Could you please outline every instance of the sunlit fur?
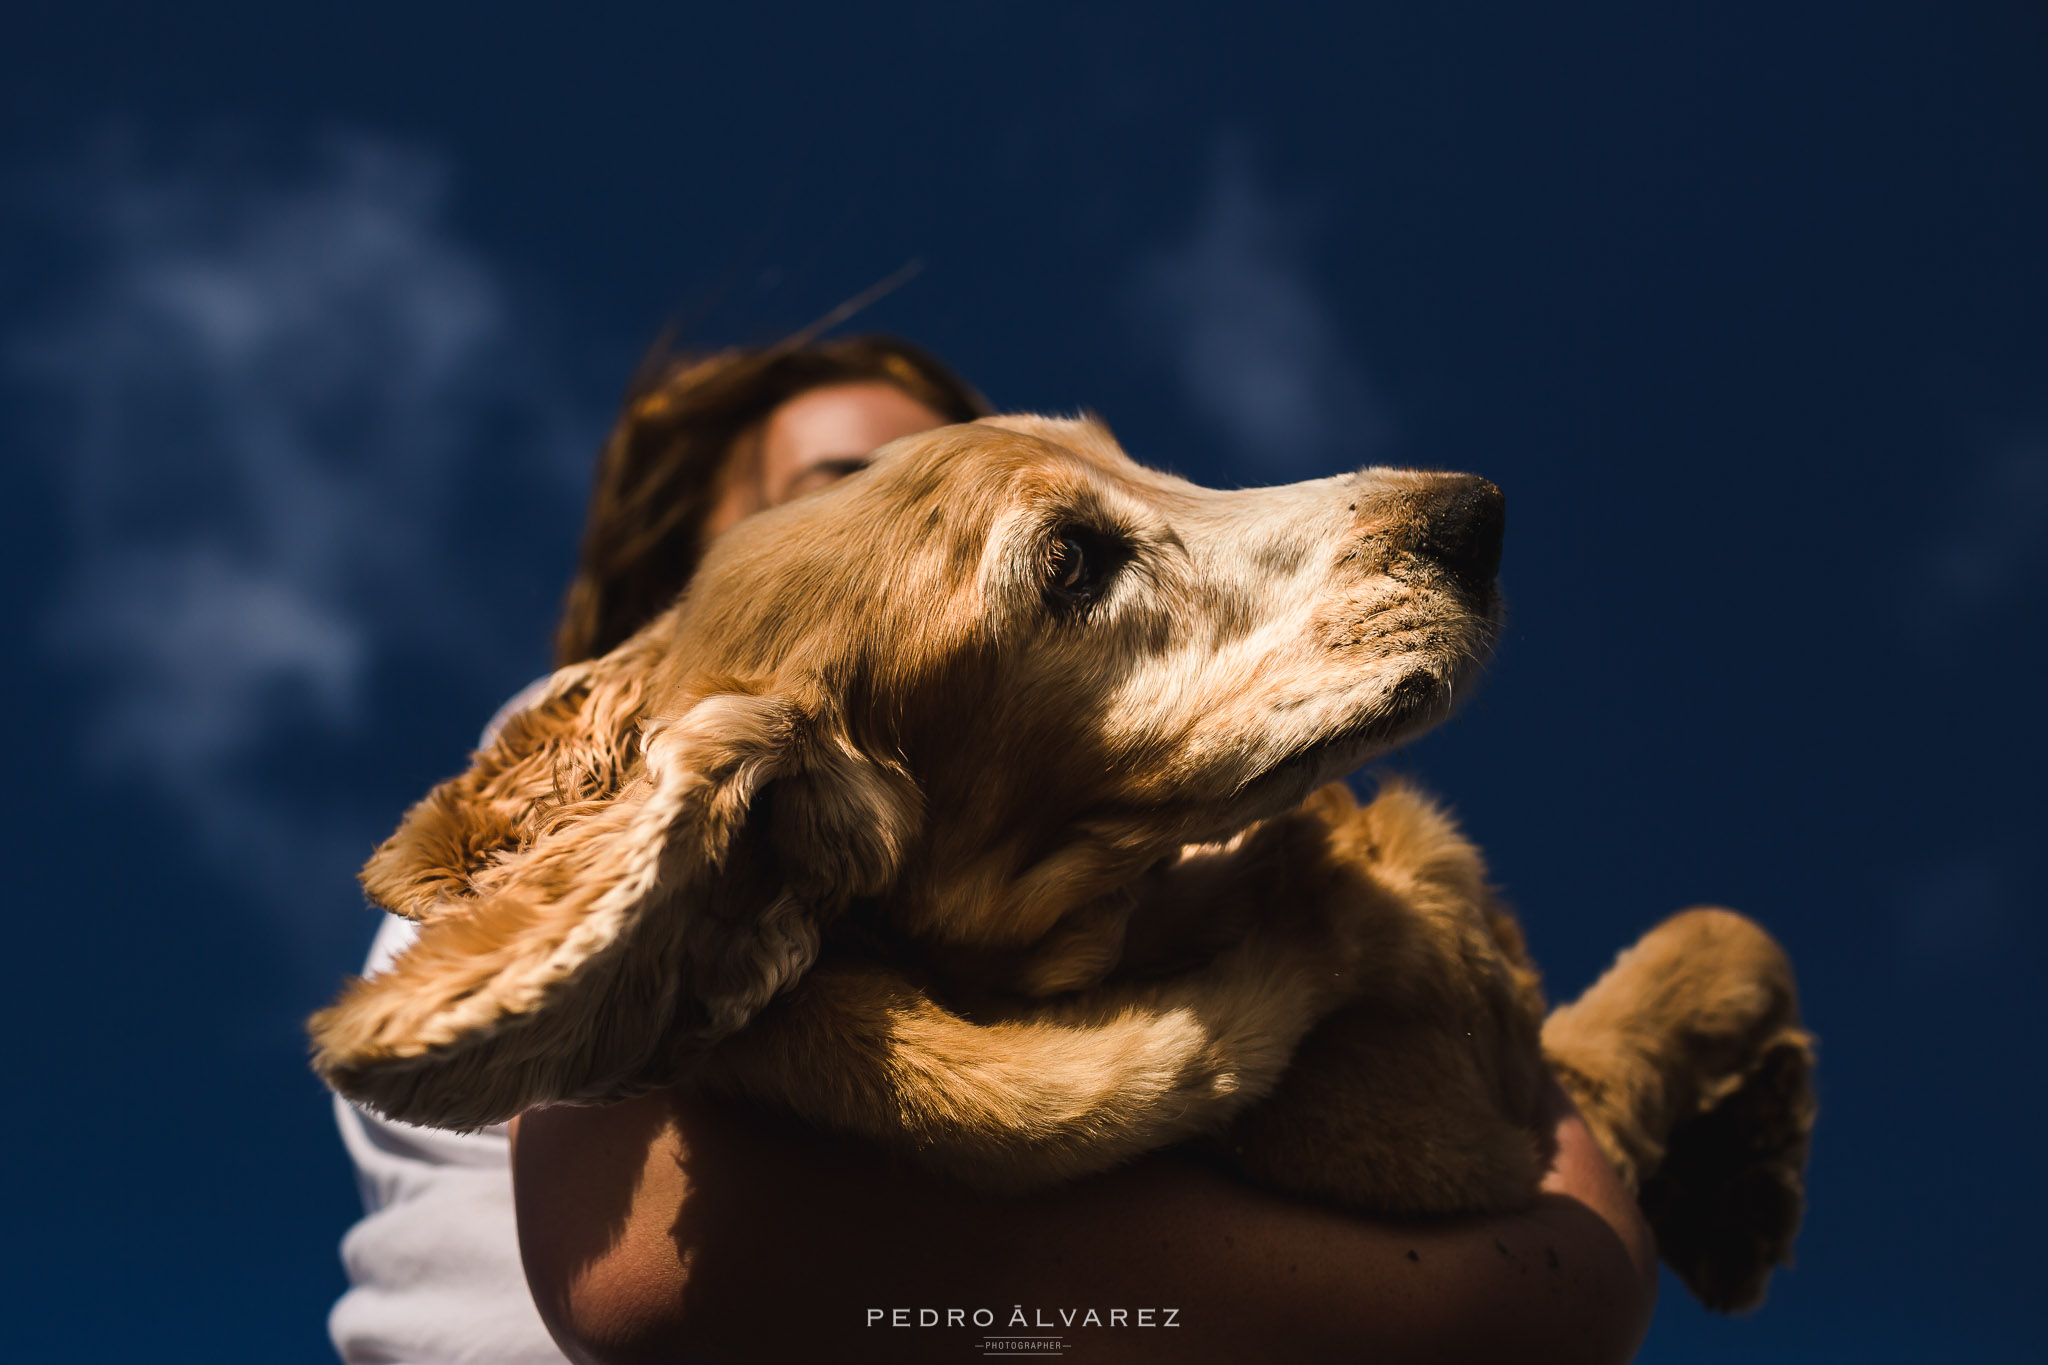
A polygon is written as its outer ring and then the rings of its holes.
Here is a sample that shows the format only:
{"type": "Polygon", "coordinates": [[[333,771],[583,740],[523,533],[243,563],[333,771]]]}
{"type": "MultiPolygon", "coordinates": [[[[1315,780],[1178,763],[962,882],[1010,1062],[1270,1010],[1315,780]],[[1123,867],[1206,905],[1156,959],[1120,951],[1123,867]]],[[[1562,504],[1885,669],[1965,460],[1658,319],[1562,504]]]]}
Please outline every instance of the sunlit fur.
{"type": "MultiPolygon", "coordinates": [[[[341,1092],[400,1119],[475,1128],[541,1103],[606,1100],[681,1080],[742,1091],[914,1152],[933,1166],[987,1187],[1021,1189],[1090,1172],[1174,1141],[1204,1140],[1253,1179],[1357,1207],[1416,1214],[1509,1208],[1532,1197],[1543,1159],[1530,1133],[1543,1074],[1540,995],[1511,920],[1489,899],[1478,853],[1430,802],[1397,786],[1362,808],[1327,782],[1445,717],[1491,649],[1500,609],[1490,584],[1459,583],[1427,550],[1431,499],[1460,477],[1381,468],[1279,488],[1218,493],[1131,463],[1095,422],[1014,416],[908,437],[834,490],[753,518],[719,541],[683,599],[606,657],[557,673],[544,698],[411,812],[363,873],[375,901],[424,922],[417,944],[312,1021],[318,1070],[341,1092]],[[1109,563],[1094,600],[1068,603],[1047,590],[1059,538],[1078,529],[1109,563]]],[[[1766,1152],[1706,1153],[1693,1184],[1765,1168],[1793,1205],[1722,1279],[1746,1302],[1790,1240],[1809,1112],[1789,967],[1734,933],[1700,937],[1679,921],[1659,932],[1695,944],[1682,977],[1639,951],[1554,1026],[1564,1075],[1627,1175],[1647,1183],[1687,1125],[1750,1086],[1765,1057],[1796,1049],[1776,1110],[1793,1115],[1766,1152]]],[[[1698,1224],[1697,1198],[1673,1201],[1680,1224],[1698,1224]]]]}

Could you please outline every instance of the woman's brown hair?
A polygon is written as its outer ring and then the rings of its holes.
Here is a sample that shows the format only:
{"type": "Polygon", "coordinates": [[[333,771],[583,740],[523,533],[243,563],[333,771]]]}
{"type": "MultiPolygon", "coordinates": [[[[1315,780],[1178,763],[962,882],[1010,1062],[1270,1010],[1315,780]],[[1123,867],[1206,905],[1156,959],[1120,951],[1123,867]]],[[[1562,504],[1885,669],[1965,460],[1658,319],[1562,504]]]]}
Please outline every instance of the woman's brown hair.
{"type": "Polygon", "coordinates": [[[908,342],[885,336],[863,336],[799,347],[725,351],[705,356],[670,357],[643,367],[600,454],[578,561],[554,637],[557,667],[607,653],[673,600],[691,577],[704,549],[704,525],[720,490],[722,473],[744,434],[789,399],[823,386],[876,381],[890,383],[952,422],[972,421],[991,410],[978,393],[935,358],[908,342]]]}

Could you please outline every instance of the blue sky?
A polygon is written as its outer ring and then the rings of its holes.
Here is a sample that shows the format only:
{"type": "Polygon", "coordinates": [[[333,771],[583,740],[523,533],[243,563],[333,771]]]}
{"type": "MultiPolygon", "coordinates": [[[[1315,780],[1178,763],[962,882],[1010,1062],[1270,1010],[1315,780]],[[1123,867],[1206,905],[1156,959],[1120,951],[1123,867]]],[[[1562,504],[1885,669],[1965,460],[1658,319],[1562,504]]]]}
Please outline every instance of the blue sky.
{"type": "Polygon", "coordinates": [[[2048,533],[2048,21],[2032,6],[1350,6],[1277,12],[1196,5],[609,14],[358,7],[344,17],[201,3],[159,13],[30,4],[0,64],[0,405],[9,600],[17,970],[6,1155],[23,1174],[1,1249],[23,1358],[319,1360],[354,1193],[296,1029],[368,942],[351,873],[407,802],[452,768],[495,703],[542,667],[596,440],[640,349],[670,319],[704,342],[772,340],[914,258],[926,268],[864,319],[931,345],[1005,407],[1099,410],[1138,456],[1216,483],[1278,481],[1377,460],[1481,471],[1508,490],[1510,627],[1493,675],[1461,719],[1398,760],[1450,800],[1486,846],[1561,994],[1662,913],[1705,900],[1753,912],[1792,948],[1823,1049],[1823,1113],[1801,1260],[1752,1320],[1712,1321],[1669,1284],[1644,1360],[2039,1360],[2028,1312],[2048,1194],[2032,1160],[2043,1118],[2032,977],[2047,945],[2036,875],[2048,533]]]}

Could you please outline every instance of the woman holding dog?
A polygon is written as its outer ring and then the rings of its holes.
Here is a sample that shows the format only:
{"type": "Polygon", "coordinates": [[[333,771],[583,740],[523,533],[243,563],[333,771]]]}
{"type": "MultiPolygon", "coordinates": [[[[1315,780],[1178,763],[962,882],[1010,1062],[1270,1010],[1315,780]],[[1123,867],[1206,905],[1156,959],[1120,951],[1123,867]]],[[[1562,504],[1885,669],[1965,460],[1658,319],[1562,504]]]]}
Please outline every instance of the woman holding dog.
{"type": "MultiPolygon", "coordinates": [[[[1171,1152],[1028,1199],[981,1196],[919,1175],[879,1152],[755,1108],[677,1090],[610,1107],[534,1110],[508,1134],[458,1138],[388,1123],[344,1106],[342,1123],[373,1210],[344,1245],[356,1289],[336,1308],[334,1333],[346,1359],[552,1359],[532,1307],[574,1359],[961,1359],[988,1338],[1062,1337],[1077,1357],[1110,1360],[1627,1360],[1641,1340],[1655,1296],[1655,1249],[1639,1213],[1562,1092],[1554,1087],[1547,1122],[1556,1157],[1537,1206],[1511,1218],[1411,1226],[1370,1222],[1263,1194],[1171,1152]],[[475,1354],[479,1333],[496,1336],[495,1354],[475,1354]]],[[[558,665],[606,653],[675,597],[710,539],[748,515],[814,491],[855,470],[886,441],[985,413],[983,400],[936,361],[902,342],[873,338],[711,357],[651,374],[630,399],[601,459],[578,568],[555,640],[558,665]]]]}

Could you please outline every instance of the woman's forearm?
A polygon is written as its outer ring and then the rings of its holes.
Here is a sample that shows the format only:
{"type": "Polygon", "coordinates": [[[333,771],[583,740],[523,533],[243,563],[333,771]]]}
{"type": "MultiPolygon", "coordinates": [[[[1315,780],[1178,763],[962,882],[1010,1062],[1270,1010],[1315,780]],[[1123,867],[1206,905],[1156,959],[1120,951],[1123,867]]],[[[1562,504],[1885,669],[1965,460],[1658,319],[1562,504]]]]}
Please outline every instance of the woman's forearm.
{"type": "Polygon", "coordinates": [[[1566,1101],[1553,1115],[1557,1158],[1537,1205],[1513,1216],[1442,1224],[1381,1224],[1271,1197],[1171,1154],[1028,1198],[983,1197],[927,1178],[880,1151],[816,1133],[764,1111],[691,1097],[662,1094],[611,1108],[538,1110],[522,1121],[514,1156],[523,1252],[540,1311],[573,1355],[591,1361],[669,1360],[692,1346],[744,1360],[817,1352],[839,1359],[956,1360],[987,1337],[1058,1335],[1079,1360],[1627,1360],[1641,1340],[1655,1296],[1654,1248],[1634,1206],[1566,1101]]]}

